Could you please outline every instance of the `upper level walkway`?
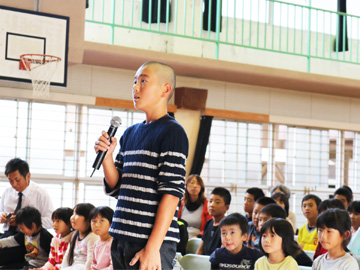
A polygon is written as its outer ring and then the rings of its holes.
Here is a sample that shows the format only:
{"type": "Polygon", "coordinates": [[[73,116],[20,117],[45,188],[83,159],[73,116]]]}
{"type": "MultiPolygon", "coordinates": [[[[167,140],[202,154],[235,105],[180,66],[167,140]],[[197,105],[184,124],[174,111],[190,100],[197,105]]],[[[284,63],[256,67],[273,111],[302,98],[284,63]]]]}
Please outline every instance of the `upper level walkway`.
{"type": "Polygon", "coordinates": [[[360,98],[359,78],[360,66],[359,55],[360,17],[339,12],[330,11],[273,0],[186,0],[182,1],[150,0],[90,0],[85,16],[85,47],[83,63],[129,69],[136,69],[142,62],[153,59],[167,62],[175,67],[178,75],[262,86],[360,98]],[[222,1],[222,9],[216,8],[220,6],[222,1]]]}

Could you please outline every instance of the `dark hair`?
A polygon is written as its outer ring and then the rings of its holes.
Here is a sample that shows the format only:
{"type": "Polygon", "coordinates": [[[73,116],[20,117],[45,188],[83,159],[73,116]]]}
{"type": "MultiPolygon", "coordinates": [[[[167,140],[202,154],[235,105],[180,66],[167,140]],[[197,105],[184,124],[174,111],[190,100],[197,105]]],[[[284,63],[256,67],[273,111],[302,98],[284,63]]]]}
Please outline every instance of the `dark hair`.
{"type": "Polygon", "coordinates": [[[351,193],[347,188],[342,187],[338,188],[334,193],[334,197],[336,195],[340,195],[345,196],[348,203],[350,203],[352,198],[352,194],[351,193]]]}
{"type": "Polygon", "coordinates": [[[21,175],[25,178],[29,172],[29,166],[27,162],[19,158],[16,158],[9,160],[5,167],[5,175],[8,176],[8,174],[9,174],[18,170],[21,175]]]}
{"type": "MultiPolygon", "coordinates": [[[[346,232],[351,230],[351,222],[350,217],[347,211],[345,210],[333,208],[334,209],[329,209],[320,214],[318,217],[316,225],[318,229],[327,227],[328,228],[332,228],[339,231],[341,236],[345,236],[346,232]]],[[[343,241],[342,246],[345,252],[348,252],[347,246],[350,241],[350,237],[349,237],[343,241]]]]}
{"type": "MultiPolygon", "coordinates": [[[[85,222],[89,223],[88,224],[88,225],[85,238],[91,231],[90,218],[90,213],[95,207],[95,206],[89,203],[79,203],[74,207],[74,211],[77,215],[82,216],[85,218],[85,222]]],[[[69,265],[73,265],[74,250],[76,241],[79,235],[79,231],[75,230],[70,243],[69,252],[69,259],[68,261],[69,265]]]]}
{"type": "Polygon", "coordinates": [[[319,207],[320,202],[321,204],[321,199],[317,196],[313,194],[308,194],[304,196],[302,200],[301,205],[302,207],[303,202],[308,200],[313,199],[316,203],[317,207],[319,207]]]}
{"type": "Polygon", "coordinates": [[[185,189],[184,200],[186,208],[187,207],[189,207],[191,203],[190,199],[190,195],[187,189],[187,185],[190,183],[193,178],[195,178],[198,183],[201,187],[200,191],[198,195],[198,199],[196,203],[199,205],[203,204],[206,198],[205,195],[205,185],[202,179],[199,175],[195,174],[191,174],[193,175],[190,175],[186,178],[185,183],[186,188],[185,189]]]}
{"type": "Polygon", "coordinates": [[[262,189],[255,187],[254,187],[247,189],[246,192],[247,193],[254,196],[254,201],[258,200],[260,198],[265,196],[265,195],[262,189]]]}
{"type": "Polygon", "coordinates": [[[278,189],[286,195],[289,200],[291,196],[291,192],[290,189],[286,186],[282,184],[278,184],[278,185],[273,186],[270,190],[271,195],[276,189],[278,189]]]}
{"type": "Polygon", "coordinates": [[[282,249],[285,255],[285,257],[291,255],[289,256],[295,257],[301,252],[301,248],[294,239],[294,233],[292,225],[284,219],[278,218],[272,218],[265,222],[260,231],[259,248],[266,257],[270,256],[264,250],[262,246],[262,236],[267,230],[278,235],[282,238],[282,249]]]}
{"type": "Polygon", "coordinates": [[[112,223],[112,219],[114,214],[114,211],[109,207],[105,206],[101,206],[93,209],[92,210],[90,214],[90,220],[95,218],[99,215],[104,218],[105,218],[109,221],[110,225],[112,223]]]}
{"type": "Polygon", "coordinates": [[[230,205],[231,201],[231,195],[229,191],[225,188],[221,187],[217,187],[212,190],[211,194],[215,195],[219,195],[220,196],[224,199],[225,205],[230,205]]]}
{"type": "Polygon", "coordinates": [[[336,208],[345,210],[345,207],[343,203],[338,199],[327,199],[325,200],[324,200],[319,204],[318,209],[319,214],[323,212],[328,209],[332,208],[336,208]]]}
{"type": "Polygon", "coordinates": [[[276,201],[273,199],[269,197],[261,197],[263,198],[259,198],[256,202],[258,204],[265,206],[271,204],[276,204],[276,201]]]}
{"type": "Polygon", "coordinates": [[[35,223],[36,227],[39,228],[42,226],[41,215],[39,211],[36,208],[28,206],[23,208],[22,208],[16,212],[16,215],[15,220],[17,224],[24,224],[27,228],[31,230],[32,228],[33,223],[35,223]]]}
{"type": "Polygon", "coordinates": [[[279,218],[286,219],[287,216],[285,211],[282,207],[277,204],[271,204],[267,205],[260,210],[260,215],[261,213],[266,214],[272,217],[273,218],[279,218]]]}
{"type": "Polygon", "coordinates": [[[357,201],[354,201],[350,204],[348,208],[348,212],[352,213],[353,212],[358,213],[356,214],[360,214],[360,202],[359,200],[355,200],[357,201]]]}
{"type": "Polygon", "coordinates": [[[286,213],[286,218],[289,214],[289,201],[287,196],[282,192],[279,192],[275,193],[270,197],[276,201],[278,198],[280,201],[280,202],[284,203],[285,206],[284,209],[286,213]]]}
{"type": "Polygon", "coordinates": [[[243,236],[246,232],[247,234],[249,229],[248,224],[248,220],[242,215],[238,213],[233,213],[225,217],[220,221],[219,226],[220,230],[223,226],[232,225],[239,225],[240,228],[242,232],[242,234],[243,236]]]}
{"type": "Polygon", "coordinates": [[[64,221],[66,224],[67,225],[71,227],[70,217],[71,217],[73,213],[73,209],[66,207],[61,207],[57,209],[52,213],[51,220],[58,219],[64,221]]]}
{"type": "Polygon", "coordinates": [[[353,191],[352,190],[349,186],[345,185],[341,186],[341,188],[344,188],[348,190],[351,194],[352,195],[353,195],[353,191]]]}

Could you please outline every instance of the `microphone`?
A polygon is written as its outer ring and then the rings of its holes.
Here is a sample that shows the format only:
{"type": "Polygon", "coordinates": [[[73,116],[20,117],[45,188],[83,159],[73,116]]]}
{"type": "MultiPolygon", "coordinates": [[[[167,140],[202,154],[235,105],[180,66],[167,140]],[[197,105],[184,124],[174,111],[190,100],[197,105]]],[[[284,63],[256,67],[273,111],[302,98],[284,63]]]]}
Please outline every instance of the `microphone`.
{"type": "MultiPolygon", "coordinates": [[[[111,124],[107,132],[109,136],[109,141],[111,141],[111,137],[114,137],[118,127],[122,124],[121,118],[117,116],[115,116],[111,119],[110,124],[111,124]]],[[[92,166],[94,169],[90,176],[91,178],[94,173],[96,169],[98,171],[102,163],[107,152],[108,151],[98,151],[97,154],[97,156],[92,166]]]]}

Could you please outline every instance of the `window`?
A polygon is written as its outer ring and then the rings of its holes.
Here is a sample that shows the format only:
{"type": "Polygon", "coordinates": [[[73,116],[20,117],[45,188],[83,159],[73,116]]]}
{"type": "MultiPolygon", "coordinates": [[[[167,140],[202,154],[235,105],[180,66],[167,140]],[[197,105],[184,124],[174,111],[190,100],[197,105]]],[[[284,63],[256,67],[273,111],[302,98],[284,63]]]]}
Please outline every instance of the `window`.
{"type": "Polygon", "coordinates": [[[214,119],[213,121],[203,169],[201,173],[209,192],[216,186],[224,186],[230,189],[234,198],[231,211],[239,211],[242,207],[244,193],[247,188],[255,186],[262,188],[265,192],[274,184],[283,183],[289,187],[293,193],[291,200],[291,210],[298,214],[298,222],[305,222],[300,210],[301,200],[305,193],[314,192],[323,199],[328,198],[340,185],[347,184],[355,191],[359,189],[359,184],[357,178],[360,172],[359,167],[360,163],[359,146],[360,141],[358,132],[329,129],[321,129],[264,123],[252,123],[237,121],[214,119]]]}
{"type": "Polygon", "coordinates": [[[268,133],[267,125],[249,123],[245,123],[223,120],[213,120],[209,142],[202,174],[210,182],[244,183],[253,182],[261,183],[262,165],[262,147],[265,146],[263,141],[264,135],[268,133]]]}
{"type": "MultiPolygon", "coordinates": [[[[224,17],[228,17],[236,19],[242,19],[252,21],[258,21],[266,24],[268,18],[269,0],[259,0],[251,1],[241,0],[243,1],[235,0],[222,0],[222,14],[224,17]]],[[[217,1],[213,0],[211,1],[217,1]]]]}
{"type": "MultiPolygon", "coordinates": [[[[4,173],[5,165],[11,158],[18,157],[24,159],[29,163],[32,179],[47,189],[52,196],[54,207],[67,206],[73,207],[76,202],[86,201],[98,205],[114,205],[116,201],[103,193],[102,182],[102,168],[94,174],[94,179],[89,177],[93,170],[92,165],[95,159],[94,144],[96,140],[100,135],[102,130],[107,130],[111,119],[115,114],[122,119],[122,124],[118,129],[116,136],[119,138],[126,128],[145,119],[143,113],[133,112],[128,110],[100,109],[81,105],[41,103],[25,101],[9,100],[0,100],[0,158],[0,171],[4,173]]],[[[3,181],[0,186],[0,194],[9,184],[3,181]]]]}
{"type": "Polygon", "coordinates": [[[358,163],[358,133],[349,131],[329,130],[262,123],[250,123],[225,120],[214,120],[211,131],[202,174],[211,182],[252,183],[267,185],[279,182],[294,186],[299,185],[309,185],[321,188],[326,188],[343,184],[352,184],[352,188],[357,189],[356,179],[358,163]]]}

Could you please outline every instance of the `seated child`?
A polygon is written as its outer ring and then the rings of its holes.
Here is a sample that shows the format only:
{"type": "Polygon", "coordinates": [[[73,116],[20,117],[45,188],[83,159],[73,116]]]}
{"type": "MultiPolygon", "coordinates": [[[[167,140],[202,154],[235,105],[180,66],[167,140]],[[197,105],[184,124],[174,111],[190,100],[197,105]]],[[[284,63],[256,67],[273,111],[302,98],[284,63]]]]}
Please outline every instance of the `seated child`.
{"type": "Polygon", "coordinates": [[[347,211],[339,209],[329,209],[320,214],[317,220],[317,226],[320,243],[328,252],[315,259],[312,268],[314,270],[339,270],[337,269],[346,270],[359,270],[359,266],[355,258],[352,257],[348,252],[347,246],[350,240],[351,234],[351,223],[349,215],[347,211]]]}
{"type": "Polygon", "coordinates": [[[292,226],[294,230],[294,234],[296,233],[296,229],[297,229],[292,222],[289,217],[289,201],[286,195],[282,192],[277,192],[273,194],[272,194],[271,198],[275,200],[277,204],[283,208],[285,210],[286,214],[286,219],[292,226]]]}
{"type": "Polygon", "coordinates": [[[61,266],[62,270],[79,270],[90,269],[93,258],[93,253],[94,243],[100,238],[92,232],[91,233],[90,216],[91,211],[95,208],[92,204],[88,203],[79,203],[74,207],[73,214],[70,219],[74,231],[71,238],[70,245],[67,250],[64,256],[63,261],[61,266]]]}
{"type": "Polygon", "coordinates": [[[101,238],[97,241],[96,241],[94,245],[93,256],[93,260],[91,266],[91,270],[112,270],[113,268],[111,256],[111,250],[112,238],[109,233],[109,229],[112,222],[114,211],[110,208],[105,206],[101,206],[93,209],[90,215],[91,217],[91,228],[93,232],[101,238]]]}
{"type": "Polygon", "coordinates": [[[360,223],[360,201],[356,200],[358,201],[354,201],[348,206],[348,211],[350,215],[351,223],[351,231],[352,235],[348,248],[349,249],[351,254],[354,255],[360,255],[360,229],[359,231],[360,223]]]}
{"type": "Polygon", "coordinates": [[[321,201],[319,197],[313,194],[309,194],[304,196],[302,200],[302,210],[303,214],[307,220],[307,223],[302,226],[299,230],[298,237],[298,242],[300,246],[303,250],[315,251],[317,246],[318,238],[317,233],[316,224],[318,213],[318,207],[321,201]]]}
{"type": "Polygon", "coordinates": [[[352,189],[348,186],[346,185],[342,185],[341,188],[344,188],[350,192],[351,196],[350,204],[353,200],[353,193],[352,189]]]}
{"type": "Polygon", "coordinates": [[[52,239],[50,247],[50,252],[48,262],[40,269],[60,269],[63,258],[66,251],[71,238],[72,233],[72,229],[70,221],[70,218],[73,212],[71,208],[66,207],[62,207],[55,210],[52,214],[53,228],[56,234],[52,239]]]}
{"type": "Polygon", "coordinates": [[[265,195],[262,189],[255,187],[254,187],[246,190],[244,200],[244,212],[246,213],[246,217],[248,221],[248,222],[252,221],[252,214],[255,202],[260,198],[265,196],[265,195]]]}
{"type": "MultiPolygon", "coordinates": [[[[323,201],[319,204],[318,209],[319,215],[326,210],[332,208],[336,208],[345,210],[344,204],[338,199],[328,199],[323,201]]],[[[320,242],[318,242],[313,259],[315,260],[318,256],[324,254],[328,252],[327,250],[323,248],[320,242]]]]}
{"type": "Polygon", "coordinates": [[[331,208],[335,208],[339,209],[346,210],[343,203],[338,199],[334,199],[334,198],[332,199],[328,199],[321,201],[321,202],[318,207],[318,209],[319,215],[326,210],[331,208]]]}
{"type": "Polygon", "coordinates": [[[259,228],[258,224],[259,220],[259,214],[261,209],[265,206],[271,204],[276,204],[275,200],[271,198],[267,197],[263,197],[258,199],[255,203],[253,213],[252,222],[249,222],[249,228],[247,244],[250,247],[254,247],[259,249],[259,228]]]}
{"type": "Polygon", "coordinates": [[[344,204],[345,210],[347,210],[350,203],[351,203],[353,196],[351,190],[349,190],[349,188],[344,186],[337,189],[334,193],[334,199],[338,199],[339,200],[344,204]]]}
{"type": "MultiPolygon", "coordinates": [[[[284,209],[280,206],[276,204],[271,204],[266,206],[260,211],[259,220],[259,226],[260,230],[266,221],[272,218],[277,218],[286,219],[286,213],[284,209]]],[[[298,252],[294,254],[295,256],[294,258],[298,264],[298,265],[307,266],[312,266],[312,261],[306,253],[299,246],[298,251],[298,252]]],[[[294,240],[297,246],[299,244],[294,240]]]]}
{"type": "Polygon", "coordinates": [[[265,222],[272,218],[277,218],[286,219],[286,213],[284,209],[280,206],[277,204],[270,204],[265,206],[260,210],[259,215],[259,220],[258,224],[259,230],[260,231],[265,222]]]}
{"type": "Polygon", "coordinates": [[[228,211],[230,204],[231,200],[231,196],[230,192],[226,189],[221,187],[216,187],[211,193],[208,203],[208,212],[213,218],[207,221],[204,228],[204,231],[201,243],[196,253],[202,255],[211,255],[215,249],[221,247],[221,240],[219,226],[220,221],[225,217],[225,213],[228,211]]]}
{"type": "MultiPolygon", "coordinates": [[[[5,248],[19,246],[23,246],[26,248],[25,261],[19,268],[37,268],[42,266],[46,263],[48,259],[48,255],[50,251],[50,245],[52,236],[47,230],[42,227],[41,214],[36,208],[27,206],[17,211],[16,216],[16,223],[19,228],[21,232],[7,238],[0,239],[0,248],[5,248]]],[[[7,269],[6,265],[4,269],[7,269]]]]}
{"type": "Polygon", "coordinates": [[[210,259],[211,265],[211,269],[254,269],[254,265],[256,260],[262,256],[259,250],[250,248],[244,245],[246,241],[247,237],[248,227],[248,222],[246,218],[238,213],[234,213],[222,219],[219,225],[221,236],[222,247],[217,249],[211,254],[210,259]]]}
{"type": "MultiPolygon", "coordinates": [[[[271,196],[275,194],[275,193],[282,192],[286,196],[288,201],[290,202],[291,192],[291,191],[288,187],[283,184],[277,184],[270,189],[270,192],[271,196]]],[[[288,216],[287,216],[293,226],[293,229],[294,227],[296,232],[297,228],[297,222],[295,213],[290,210],[289,211],[288,216]]]]}
{"type": "Polygon", "coordinates": [[[293,229],[290,223],[283,219],[269,219],[262,227],[260,233],[260,249],[265,255],[256,261],[255,266],[255,270],[280,269],[290,269],[288,270],[298,269],[298,265],[294,258],[298,253],[300,248],[294,240],[294,236],[293,229]]]}

